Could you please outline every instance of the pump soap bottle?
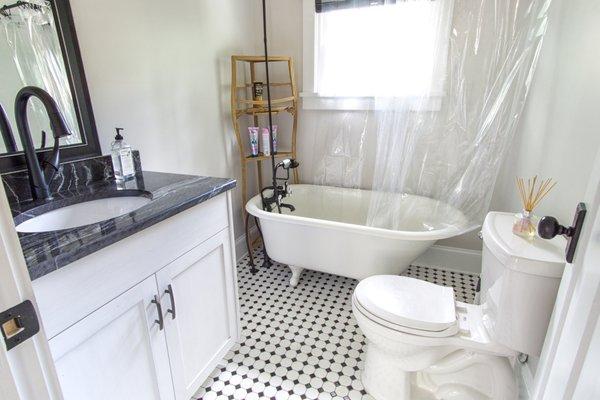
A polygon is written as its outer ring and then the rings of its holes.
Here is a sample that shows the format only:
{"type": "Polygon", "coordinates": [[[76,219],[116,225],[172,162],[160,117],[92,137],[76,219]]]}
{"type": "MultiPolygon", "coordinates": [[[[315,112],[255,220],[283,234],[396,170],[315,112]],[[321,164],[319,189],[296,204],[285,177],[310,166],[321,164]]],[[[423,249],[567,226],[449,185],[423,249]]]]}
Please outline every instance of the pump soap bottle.
{"type": "Polygon", "coordinates": [[[122,128],[116,128],[116,133],[115,140],[111,145],[111,155],[114,173],[116,180],[120,182],[130,179],[135,175],[135,171],[132,150],[131,146],[126,143],[123,139],[123,137],[120,132],[124,129],[122,128]]]}

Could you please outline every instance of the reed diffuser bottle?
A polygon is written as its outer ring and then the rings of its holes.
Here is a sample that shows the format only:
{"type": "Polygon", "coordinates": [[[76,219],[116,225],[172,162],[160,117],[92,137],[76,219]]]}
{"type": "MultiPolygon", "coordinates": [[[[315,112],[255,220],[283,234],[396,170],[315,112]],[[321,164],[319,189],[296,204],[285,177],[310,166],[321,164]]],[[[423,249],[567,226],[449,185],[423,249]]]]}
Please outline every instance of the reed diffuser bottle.
{"type": "Polygon", "coordinates": [[[514,234],[525,238],[532,241],[536,234],[536,219],[533,213],[534,209],[556,184],[552,179],[542,180],[538,182],[537,176],[527,179],[527,181],[523,178],[517,178],[516,182],[519,194],[523,207],[521,213],[516,215],[516,219],[512,229],[514,234]]]}

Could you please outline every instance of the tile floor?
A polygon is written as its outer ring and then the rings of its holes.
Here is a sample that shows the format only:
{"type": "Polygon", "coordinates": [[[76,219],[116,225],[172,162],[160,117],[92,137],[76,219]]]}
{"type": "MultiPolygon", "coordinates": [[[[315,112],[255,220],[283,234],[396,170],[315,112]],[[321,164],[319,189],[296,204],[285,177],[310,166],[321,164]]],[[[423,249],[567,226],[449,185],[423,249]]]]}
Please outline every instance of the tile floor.
{"type": "MultiPolygon", "coordinates": [[[[246,256],[238,265],[239,294],[242,319],[242,342],[234,347],[226,356],[222,364],[214,371],[194,398],[207,400],[242,399],[248,400],[257,399],[373,399],[364,390],[359,378],[362,365],[364,338],[352,314],[351,296],[357,281],[352,279],[309,270],[305,270],[296,289],[289,286],[290,270],[283,265],[275,264],[270,269],[262,268],[255,276],[250,273],[249,260],[246,256]]],[[[454,287],[456,298],[461,301],[473,302],[478,275],[445,271],[411,265],[405,275],[440,284],[454,287]]],[[[262,259],[262,253],[257,252],[255,260],[262,259]]]]}

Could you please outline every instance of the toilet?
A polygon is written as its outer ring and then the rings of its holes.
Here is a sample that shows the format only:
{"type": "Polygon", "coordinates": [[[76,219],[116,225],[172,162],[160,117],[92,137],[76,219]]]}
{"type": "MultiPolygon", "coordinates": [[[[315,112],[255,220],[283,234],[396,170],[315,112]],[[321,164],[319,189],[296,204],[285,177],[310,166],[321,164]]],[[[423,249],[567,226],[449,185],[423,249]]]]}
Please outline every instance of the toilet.
{"type": "Polygon", "coordinates": [[[540,354],[565,264],[564,257],[565,239],[557,237],[549,241],[536,237],[531,242],[512,234],[513,214],[493,212],[487,215],[482,228],[483,242],[480,304],[471,304],[455,301],[453,288],[438,285],[413,278],[393,275],[379,275],[364,279],[357,285],[352,298],[354,316],[367,340],[366,351],[361,379],[366,391],[377,400],[439,399],[466,400],[487,399],[512,400],[517,398],[517,383],[514,365],[520,352],[534,357],[540,354]]]}

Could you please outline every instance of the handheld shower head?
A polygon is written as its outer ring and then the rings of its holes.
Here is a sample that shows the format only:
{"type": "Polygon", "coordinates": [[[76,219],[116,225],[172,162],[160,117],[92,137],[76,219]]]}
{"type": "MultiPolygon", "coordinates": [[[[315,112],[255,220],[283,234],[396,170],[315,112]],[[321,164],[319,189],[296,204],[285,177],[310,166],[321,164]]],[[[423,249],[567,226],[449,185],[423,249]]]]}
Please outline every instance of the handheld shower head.
{"type": "Polygon", "coordinates": [[[299,165],[299,163],[294,159],[284,159],[277,164],[276,168],[282,167],[285,169],[293,169],[298,167],[299,165]]]}

